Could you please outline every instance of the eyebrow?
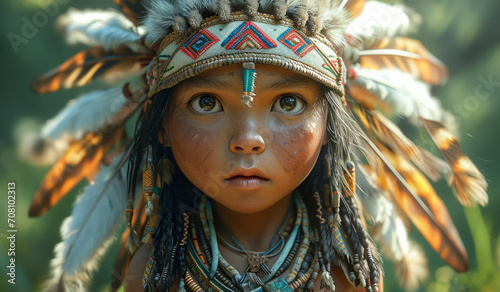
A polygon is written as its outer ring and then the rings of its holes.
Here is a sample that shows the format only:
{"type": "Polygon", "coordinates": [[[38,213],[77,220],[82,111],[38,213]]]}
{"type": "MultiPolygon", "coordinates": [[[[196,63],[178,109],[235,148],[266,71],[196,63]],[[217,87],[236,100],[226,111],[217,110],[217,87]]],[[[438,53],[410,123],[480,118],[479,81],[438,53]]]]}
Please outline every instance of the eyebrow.
{"type": "Polygon", "coordinates": [[[231,89],[232,85],[229,83],[225,81],[207,76],[208,77],[191,78],[187,79],[182,83],[186,86],[192,87],[209,88],[219,89],[217,90],[231,89]]]}
{"type": "Polygon", "coordinates": [[[267,87],[267,89],[272,90],[283,90],[305,86],[308,86],[312,84],[312,82],[309,78],[300,76],[291,76],[274,83],[271,85],[267,87]]]}

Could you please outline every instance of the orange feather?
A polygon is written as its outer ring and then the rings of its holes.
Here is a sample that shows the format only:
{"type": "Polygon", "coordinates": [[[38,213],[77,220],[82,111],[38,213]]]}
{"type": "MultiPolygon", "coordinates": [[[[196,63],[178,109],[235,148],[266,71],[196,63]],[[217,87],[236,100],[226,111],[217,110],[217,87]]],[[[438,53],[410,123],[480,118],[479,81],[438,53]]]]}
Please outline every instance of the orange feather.
{"type": "Polygon", "coordinates": [[[448,165],[443,161],[435,156],[414,144],[409,138],[405,136],[398,126],[379,112],[373,109],[369,109],[358,105],[353,107],[354,112],[365,129],[365,132],[373,134],[378,140],[389,146],[397,153],[401,155],[406,159],[411,161],[430,178],[435,181],[441,178],[441,172],[449,170],[448,165]]]}
{"type": "Polygon", "coordinates": [[[470,159],[460,148],[459,142],[441,122],[420,118],[420,119],[431,138],[440,151],[444,158],[451,167],[451,171],[448,177],[448,182],[454,194],[460,203],[466,206],[473,206],[477,204],[484,206],[488,203],[488,196],[486,192],[487,184],[483,174],[481,173],[470,159]]]}
{"type": "Polygon", "coordinates": [[[401,156],[395,154],[379,144],[378,148],[389,163],[400,176],[399,178],[393,174],[386,163],[383,163],[385,169],[378,175],[379,185],[387,191],[391,198],[408,217],[433,248],[440,256],[445,261],[458,272],[465,272],[468,268],[468,258],[466,250],[443,202],[436,193],[432,186],[422,173],[421,173],[410,163],[401,156]]]}
{"type": "Polygon", "coordinates": [[[362,11],[365,4],[366,0],[351,0],[346,2],[345,8],[350,12],[350,16],[351,18],[355,18],[360,15],[360,14],[362,11]]]}
{"type": "Polygon", "coordinates": [[[29,216],[34,217],[42,215],[55,205],[85,177],[91,178],[97,173],[100,164],[104,156],[117,140],[121,138],[124,132],[124,127],[117,127],[104,134],[100,131],[88,133],[84,138],[78,141],[74,142],[63,156],[48,172],[38,189],[34,197],[29,210],[29,216]]]}
{"type": "Polygon", "coordinates": [[[39,77],[32,85],[32,89],[37,93],[45,93],[87,85],[97,78],[106,79],[112,79],[125,72],[135,68],[139,69],[148,64],[152,57],[148,49],[144,48],[142,52],[135,52],[126,45],[120,45],[110,50],[107,50],[100,46],[96,46],[80,52],[75,55],[53,70],[39,77]]]}
{"type": "Polygon", "coordinates": [[[366,68],[379,70],[383,68],[392,69],[396,69],[409,74],[416,78],[433,85],[439,85],[445,82],[448,76],[448,71],[445,65],[430,53],[418,40],[402,37],[384,38],[374,44],[369,46],[366,50],[360,52],[360,65],[366,68]]]}

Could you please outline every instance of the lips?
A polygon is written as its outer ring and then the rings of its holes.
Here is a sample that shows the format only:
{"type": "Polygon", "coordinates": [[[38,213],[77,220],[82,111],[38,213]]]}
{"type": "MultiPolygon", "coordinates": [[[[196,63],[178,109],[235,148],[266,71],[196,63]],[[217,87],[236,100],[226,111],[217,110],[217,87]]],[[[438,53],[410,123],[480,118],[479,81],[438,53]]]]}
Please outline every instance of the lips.
{"type": "Polygon", "coordinates": [[[228,177],[224,181],[224,182],[237,188],[243,190],[253,190],[263,186],[271,181],[270,179],[263,174],[263,172],[258,169],[254,168],[250,169],[239,167],[232,171],[228,177]]]}

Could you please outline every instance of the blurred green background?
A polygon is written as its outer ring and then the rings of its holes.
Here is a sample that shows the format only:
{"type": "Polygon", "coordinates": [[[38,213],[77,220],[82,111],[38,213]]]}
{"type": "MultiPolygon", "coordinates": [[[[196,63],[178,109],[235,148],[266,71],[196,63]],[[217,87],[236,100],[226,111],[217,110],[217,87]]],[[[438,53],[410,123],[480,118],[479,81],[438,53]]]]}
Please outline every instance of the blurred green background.
{"type": "MultiPolygon", "coordinates": [[[[500,177],[500,168],[495,165],[500,157],[500,116],[497,112],[500,108],[499,92],[500,88],[500,1],[446,0],[438,1],[424,0],[420,1],[403,1],[424,16],[418,35],[411,36],[421,40],[427,48],[448,65],[450,72],[449,82],[444,86],[435,89],[435,95],[439,97],[444,105],[458,117],[460,126],[460,138],[463,148],[487,178],[489,185],[490,204],[484,208],[463,209],[456,201],[444,182],[437,183],[436,187],[447,206],[469,253],[471,263],[469,273],[457,274],[446,266],[417,232],[413,230],[413,235],[424,248],[429,258],[430,276],[419,291],[500,291],[500,224],[499,199],[496,195],[500,190],[495,178],[500,177]],[[476,88],[489,78],[493,82],[486,92],[491,94],[481,98],[477,97],[476,88]]],[[[63,219],[69,215],[75,196],[82,189],[83,184],[61,201],[56,207],[40,218],[27,218],[27,212],[31,199],[48,168],[36,168],[20,158],[17,151],[17,145],[22,135],[38,129],[70,100],[89,88],[80,88],[39,96],[31,92],[30,83],[37,77],[81,50],[83,46],[67,46],[54,28],[55,17],[40,17],[40,12],[49,7],[58,13],[65,12],[69,7],[86,8],[114,8],[113,1],[29,0],[5,0],[0,2],[1,57],[0,116],[2,120],[0,146],[0,181],[4,188],[0,214],[0,252],[1,274],[0,291],[38,291],[47,278],[54,245],[59,242],[59,227],[63,219]],[[15,182],[17,195],[16,216],[17,232],[16,247],[16,286],[8,284],[6,276],[8,259],[6,235],[7,225],[7,184],[10,180],[15,182]],[[27,35],[18,45],[13,45],[9,39],[9,32],[23,37],[23,26],[25,21],[33,22],[38,17],[36,31],[27,35]]],[[[93,287],[89,291],[107,291],[117,249],[115,244],[102,261],[100,271],[94,275],[93,287]]],[[[392,264],[386,262],[385,291],[404,291],[398,284],[392,264]]]]}

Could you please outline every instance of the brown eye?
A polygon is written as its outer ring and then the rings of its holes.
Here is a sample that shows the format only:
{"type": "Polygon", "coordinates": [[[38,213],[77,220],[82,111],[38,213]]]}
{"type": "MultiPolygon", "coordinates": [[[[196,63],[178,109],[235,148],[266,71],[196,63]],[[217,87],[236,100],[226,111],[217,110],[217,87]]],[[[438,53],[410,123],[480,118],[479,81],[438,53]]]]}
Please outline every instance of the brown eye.
{"type": "Polygon", "coordinates": [[[209,111],[213,109],[215,107],[216,103],[215,99],[211,97],[201,97],[198,102],[201,109],[202,109],[205,111],[209,111]]]}
{"type": "Polygon", "coordinates": [[[216,97],[209,95],[202,95],[196,98],[195,98],[190,102],[190,106],[192,110],[198,113],[204,114],[208,114],[217,112],[221,111],[222,108],[220,103],[216,97]]]}
{"type": "Polygon", "coordinates": [[[297,102],[297,100],[296,99],[292,97],[287,96],[280,99],[280,107],[286,111],[291,111],[296,108],[297,102]]]}
{"type": "Polygon", "coordinates": [[[281,113],[290,114],[296,114],[300,112],[304,107],[305,106],[303,101],[298,97],[291,95],[285,95],[276,100],[273,106],[273,111],[276,111],[281,113]]]}

